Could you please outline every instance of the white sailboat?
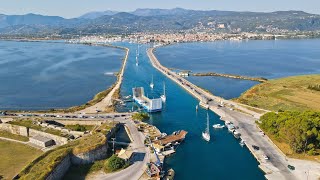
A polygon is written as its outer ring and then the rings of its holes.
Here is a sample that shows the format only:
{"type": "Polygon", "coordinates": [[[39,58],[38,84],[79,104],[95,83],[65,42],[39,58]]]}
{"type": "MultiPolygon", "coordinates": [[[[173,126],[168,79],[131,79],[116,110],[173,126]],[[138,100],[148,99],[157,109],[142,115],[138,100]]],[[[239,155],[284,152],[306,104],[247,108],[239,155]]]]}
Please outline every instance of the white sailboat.
{"type": "Polygon", "coordinates": [[[204,139],[205,140],[209,142],[210,141],[210,137],[209,122],[209,116],[207,112],[207,126],[205,132],[202,132],[202,136],[204,139]]]}
{"type": "Polygon", "coordinates": [[[152,76],[152,80],[150,84],[150,88],[153,89],[154,87],[153,78],[153,74],[152,76]]]}
{"type": "Polygon", "coordinates": [[[137,49],[136,54],[136,66],[139,66],[138,55],[139,57],[138,51],[137,49]]]}
{"type": "Polygon", "coordinates": [[[166,101],[166,93],[165,84],[164,82],[163,87],[164,93],[163,91],[164,94],[159,97],[161,98],[163,103],[167,102],[166,101]]]}

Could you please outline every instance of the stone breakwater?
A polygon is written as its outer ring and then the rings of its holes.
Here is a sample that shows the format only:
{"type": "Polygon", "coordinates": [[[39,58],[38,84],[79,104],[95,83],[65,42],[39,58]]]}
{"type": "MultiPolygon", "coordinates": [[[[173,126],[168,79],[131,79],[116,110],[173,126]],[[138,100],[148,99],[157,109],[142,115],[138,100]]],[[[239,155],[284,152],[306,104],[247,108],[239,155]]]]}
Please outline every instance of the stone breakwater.
{"type": "Polygon", "coordinates": [[[260,82],[262,83],[268,81],[268,79],[261,77],[251,77],[239,75],[228,74],[224,74],[212,72],[208,72],[210,73],[194,73],[191,75],[196,76],[216,76],[229,78],[238,79],[254,81],[260,82]]]}

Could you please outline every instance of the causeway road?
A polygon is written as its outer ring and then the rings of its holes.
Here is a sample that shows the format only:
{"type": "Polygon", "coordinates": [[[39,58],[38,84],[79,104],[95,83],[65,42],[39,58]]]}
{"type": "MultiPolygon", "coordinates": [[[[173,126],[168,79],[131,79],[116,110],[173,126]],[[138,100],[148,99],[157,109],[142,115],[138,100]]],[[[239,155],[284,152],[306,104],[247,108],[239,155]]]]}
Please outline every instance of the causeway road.
{"type": "Polygon", "coordinates": [[[160,63],[153,53],[154,48],[149,48],[147,53],[153,66],[169,78],[185,89],[188,92],[198,99],[205,106],[220,116],[222,120],[233,122],[238,127],[237,131],[241,133],[241,138],[245,141],[246,145],[251,152],[260,164],[259,167],[266,173],[265,177],[268,179],[285,179],[289,180],[302,179],[318,179],[320,176],[320,163],[313,162],[305,160],[299,163],[295,160],[287,158],[274,144],[265,134],[264,136],[255,122],[260,118],[262,114],[253,111],[245,108],[247,106],[215,96],[207,92],[178,75],[160,64],[160,63]],[[297,168],[293,172],[287,168],[288,164],[293,165],[297,168]],[[259,146],[260,150],[254,150],[253,145],[259,146]],[[269,161],[264,158],[265,155],[270,156],[269,161]],[[308,178],[307,174],[308,171],[308,178]]]}

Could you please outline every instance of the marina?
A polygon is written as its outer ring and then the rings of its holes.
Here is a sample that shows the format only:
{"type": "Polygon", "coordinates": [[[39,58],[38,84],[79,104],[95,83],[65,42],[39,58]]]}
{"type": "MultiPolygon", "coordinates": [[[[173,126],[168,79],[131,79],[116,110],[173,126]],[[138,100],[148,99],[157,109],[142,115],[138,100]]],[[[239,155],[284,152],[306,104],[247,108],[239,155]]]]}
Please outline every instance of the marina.
{"type": "MultiPolygon", "coordinates": [[[[244,178],[250,180],[264,179],[263,173],[258,167],[258,163],[246,148],[241,148],[238,141],[226,131],[219,131],[219,133],[215,133],[215,139],[214,143],[208,143],[203,140],[200,133],[205,129],[206,123],[206,111],[199,107],[197,112],[195,108],[200,102],[191,96],[183,89],[167,78],[152,67],[146,53],[141,53],[140,58],[140,68],[136,68],[135,63],[135,51],[136,45],[127,43],[117,43],[116,45],[126,46],[132,49],[130,57],[127,66],[121,91],[122,97],[132,93],[132,87],[144,87],[145,93],[152,97],[158,97],[162,94],[163,89],[159,86],[153,90],[149,89],[150,76],[153,75],[155,82],[164,82],[166,86],[166,91],[167,101],[161,113],[151,113],[150,118],[147,122],[157,127],[164,133],[170,134],[177,129],[182,129],[188,132],[187,141],[179,145],[174,155],[164,159],[164,170],[174,169],[175,173],[175,179],[191,180],[199,178],[199,172],[203,179],[213,179],[211,178],[221,179],[225,178],[226,167],[234,169],[235,174],[227,175],[231,179],[237,179],[239,173],[244,178]],[[209,164],[212,168],[193,166],[195,164],[209,164]],[[194,155],[194,147],[198,148],[197,156],[194,155]],[[228,158],[223,158],[221,155],[227,153],[228,158]],[[220,153],[211,153],[213,152],[222,152],[220,153]],[[194,173],[196,170],[198,173],[194,173]],[[214,171],[214,175],[211,173],[214,171]]],[[[210,123],[223,123],[219,119],[220,117],[208,110],[210,118],[210,123]]],[[[147,46],[141,46],[141,52],[145,52],[147,46]]],[[[127,103],[128,109],[132,108],[131,104],[127,103]]],[[[211,129],[212,124],[209,125],[211,129]]]]}

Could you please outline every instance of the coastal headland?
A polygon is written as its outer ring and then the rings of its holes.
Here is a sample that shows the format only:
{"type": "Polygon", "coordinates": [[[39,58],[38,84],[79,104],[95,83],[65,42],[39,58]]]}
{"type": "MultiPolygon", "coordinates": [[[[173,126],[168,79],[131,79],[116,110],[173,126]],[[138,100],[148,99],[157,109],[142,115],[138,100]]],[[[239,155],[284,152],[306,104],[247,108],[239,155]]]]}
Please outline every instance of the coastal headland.
{"type": "Polygon", "coordinates": [[[267,109],[273,111],[300,111],[311,110],[320,111],[320,91],[313,87],[317,87],[320,83],[320,77],[319,73],[314,75],[309,75],[295,76],[277,79],[274,79],[264,83],[256,85],[245,92],[238,98],[236,100],[237,102],[260,108],[267,109]]]}

